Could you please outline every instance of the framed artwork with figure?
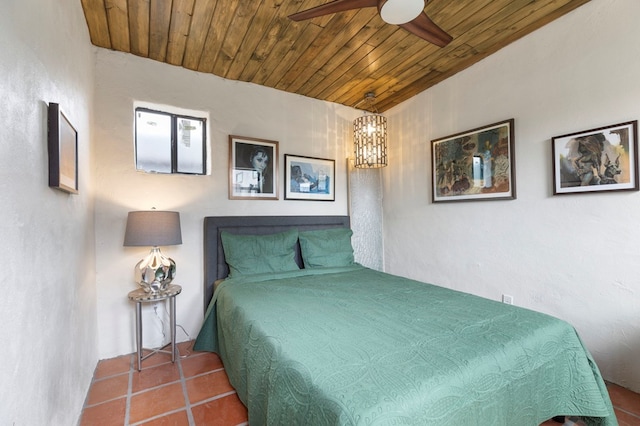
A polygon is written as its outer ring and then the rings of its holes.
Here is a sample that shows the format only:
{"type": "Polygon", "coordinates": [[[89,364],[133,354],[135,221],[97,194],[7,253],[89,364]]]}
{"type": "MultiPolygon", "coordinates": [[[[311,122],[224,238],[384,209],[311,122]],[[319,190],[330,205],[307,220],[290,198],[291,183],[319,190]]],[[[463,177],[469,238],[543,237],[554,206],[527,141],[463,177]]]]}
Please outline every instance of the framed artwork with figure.
{"type": "Polygon", "coordinates": [[[515,174],[514,131],[514,118],[431,141],[432,145],[432,202],[493,200],[516,199],[515,174]]]}
{"type": "Polygon", "coordinates": [[[278,200],[278,142],[262,139],[231,135],[229,135],[229,199],[245,199],[278,200]]]}
{"type": "Polygon", "coordinates": [[[294,200],[327,201],[335,201],[335,160],[285,154],[285,200],[294,200]]]}
{"type": "Polygon", "coordinates": [[[637,121],[622,123],[574,133],[558,136],[552,138],[554,183],[553,195],[625,190],[638,191],[637,121]]]}

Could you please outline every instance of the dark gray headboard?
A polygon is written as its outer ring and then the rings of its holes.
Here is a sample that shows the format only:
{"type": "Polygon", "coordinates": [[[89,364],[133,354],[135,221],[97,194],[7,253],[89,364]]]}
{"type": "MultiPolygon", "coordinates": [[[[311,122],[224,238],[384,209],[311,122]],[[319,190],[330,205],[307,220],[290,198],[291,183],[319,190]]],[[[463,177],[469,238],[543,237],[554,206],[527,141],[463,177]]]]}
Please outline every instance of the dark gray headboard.
{"type": "MultiPolygon", "coordinates": [[[[349,216],[223,216],[219,217],[204,217],[204,309],[206,310],[213,293],[215,280],[226,278],[229,271],[225,259],[220,236],[222,230],[233,234],[254,235],[260,235],[276,233],[295,228],[302,231],[340,227],[350,227],[349,216]]],[[[296,245],[296,262],[302,267],[299,245],[296,245]]]]}

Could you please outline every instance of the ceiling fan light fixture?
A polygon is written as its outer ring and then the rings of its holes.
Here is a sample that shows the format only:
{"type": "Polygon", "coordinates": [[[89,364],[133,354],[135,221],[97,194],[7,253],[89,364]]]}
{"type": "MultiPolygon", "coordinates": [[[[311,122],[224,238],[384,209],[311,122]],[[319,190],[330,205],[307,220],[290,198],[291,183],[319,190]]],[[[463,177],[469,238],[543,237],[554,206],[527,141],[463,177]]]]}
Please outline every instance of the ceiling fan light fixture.
{"type": "Polygon", "coordinates": [[[424,11],[426,0],[335,0],[293,14],[288,17],[296,22],[336,13],[365,8],[376,7],[381,18],[385,23],[396,25],[422,39],[439,47],[444,47],[452,41],[452,37],[430,19],[424,11]]]}
{"type": "Polygon", "coordinates": [[[381,18],[387,23],[395,25],[399,25],[407,23],[413,20],[423,12],[425,5],[424,0],[388,0],[385,2],[380,4],[379,11],[381,18]]]}

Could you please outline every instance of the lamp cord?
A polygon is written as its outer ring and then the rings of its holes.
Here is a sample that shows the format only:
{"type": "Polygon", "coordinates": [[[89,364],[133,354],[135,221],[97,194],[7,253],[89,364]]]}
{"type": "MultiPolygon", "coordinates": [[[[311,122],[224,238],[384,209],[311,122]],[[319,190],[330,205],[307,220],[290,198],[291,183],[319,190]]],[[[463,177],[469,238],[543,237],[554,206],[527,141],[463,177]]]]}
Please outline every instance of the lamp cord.
{"type": "MultiPolygon", "coordinates": [[[[158,313],[158,307],[157,303],[154,307],[154,312],[161,324],[162,339],[163,344],[166,340],[165,326],[164,322],[158,313]]],[[[191,340],[190,335],[186,332],[185,328],[181,325],[176,323],[176,327],[179,327],[184,333],[187,337],[190,342],[191,340]]],[[[191,351],[192,345],[187,350],[185,355],[180,355],[180,358],[186,358],[191,355],[191,351]]],[[[163,305],[165,314],[168,316],[170,315],[166,308],[166,305],[163,305]]],[[[163,345],[163,347],[167,345],[163,345]]]]}

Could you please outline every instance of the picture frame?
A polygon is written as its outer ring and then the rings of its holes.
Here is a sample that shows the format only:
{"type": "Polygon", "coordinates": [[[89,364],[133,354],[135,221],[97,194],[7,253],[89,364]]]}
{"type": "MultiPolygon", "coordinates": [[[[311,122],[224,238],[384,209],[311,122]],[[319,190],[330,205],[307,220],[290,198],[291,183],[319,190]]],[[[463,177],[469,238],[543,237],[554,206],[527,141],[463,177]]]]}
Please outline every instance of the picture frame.
{"type": "Polygon", "coordinates": [[[278,142],[269,140],[233,135],[229,135],[229,199],[278,200],[278,142]]]}
{"type": "Polygon", "coordinates": [[[335,201],[335,160],[287,154],[284,155],[285,166],[285,200],[331,201],[335,201]]]}
{"type": "Polygon", "coordinates": [[[637,120],[578,132],[552,137],[553,165],[553,194],[555,195],[612,191],[638,191],[638,157],[637,120]]]}
{"type": "Polygon", "coordinates": [[[59,104],[51,102],[48,106],[48,146],[49,168],[49,186],[62,191],[73,194],[78,194],[78,134],[76,129],[61,109],[59,104]]]}
{"type": "Polygon", "coordinates": [[[516,200],[514,118],[506,120],[431,141],[432,167],[432,203],[463,201],[516,200]]]}

